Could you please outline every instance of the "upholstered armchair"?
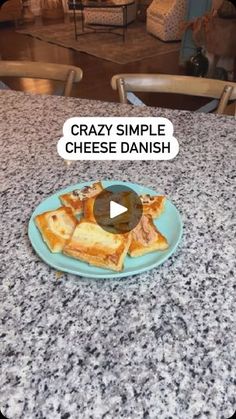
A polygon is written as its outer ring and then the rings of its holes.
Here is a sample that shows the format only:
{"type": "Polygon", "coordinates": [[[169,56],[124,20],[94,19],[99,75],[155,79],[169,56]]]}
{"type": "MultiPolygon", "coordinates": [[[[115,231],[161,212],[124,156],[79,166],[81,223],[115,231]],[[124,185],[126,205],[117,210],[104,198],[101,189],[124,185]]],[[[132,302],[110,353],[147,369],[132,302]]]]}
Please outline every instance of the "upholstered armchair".
{"type": "Polygon", "coordinates": [[[181,39],[181,22],[184,21],[187,9],[187,0],[153,0],[153,1],[147,10],[147,31],[152,34],[164,41],[175,41],[181,39]]]}
{"type": "MultiPolygon", "coordinates": [[[[101,8],[91,9],[85,9],[84,12],[85,24],[89,24],[100,25],[98,24],[107,25],[122,26],[124,22],[123,21],[123,13],[122,8],[105,8],[101,8]]],[[[127,23],[130,23],[136,19],[137,7],[137,1],[135,0],[133,4],[127,6],[127,23]]],[[[118,4],[130,3],[132,0],[113,0],[113,3],[118,4]]]]}

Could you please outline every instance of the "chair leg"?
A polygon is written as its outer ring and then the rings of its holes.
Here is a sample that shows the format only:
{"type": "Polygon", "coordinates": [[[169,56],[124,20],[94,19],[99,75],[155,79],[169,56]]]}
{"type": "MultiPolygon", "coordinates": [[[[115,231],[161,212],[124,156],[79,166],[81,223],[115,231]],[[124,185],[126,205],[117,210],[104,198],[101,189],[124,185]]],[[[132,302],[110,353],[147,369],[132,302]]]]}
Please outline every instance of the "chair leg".
{"type": "Polygon", "coordinates": [[[120,103],[125,104],[127,104],[128,103],[127,96],[125,89],[125,83],[123,79],[121,78],[117,80],[117,88],[119,95],[120,103]]]}
{"type": "Polygon", "coordinates": [[[233,87],[229,85],[226,85],[222,93],[218,107],[216,113],[220,115],[224,114],[225,109],[227,105],[233,90],[233,87]]]}
{"type": "Polygon", "coordinates": [[[65,83],[64,94],[65,97],[69,97],[71,94],[73,83],[75,78],[75,74],[74,70],[70,70],[69,72],[65,83]]]}

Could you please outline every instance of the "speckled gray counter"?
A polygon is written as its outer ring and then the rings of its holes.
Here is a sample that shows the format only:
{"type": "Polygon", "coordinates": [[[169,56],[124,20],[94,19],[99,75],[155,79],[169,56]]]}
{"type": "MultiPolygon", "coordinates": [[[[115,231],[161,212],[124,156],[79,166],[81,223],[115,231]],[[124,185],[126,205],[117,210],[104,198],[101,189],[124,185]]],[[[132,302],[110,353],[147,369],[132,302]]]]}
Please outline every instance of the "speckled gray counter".
{"type": "Polygon", "coordinates": [[[122,419],[158,419],[229,418],[236,409],[236,325],[234,230],[235,192],[234,187],[236,122],[233,118],[147,108],[135,108],[76,99],[30,95],[13,92],[0,92],[1,192],[1,231],[0,336],[1,379],[0,383],[0,409],[8,419],[122,419]],[[183,240],[175,255],[160,267],[142,275],[115,281],[107,280],[96,281],[63,274],[59,279],[54,270],[40,260],[31,247],[27,235],[27,223],[33,210],[41,200],[61,188],[77,182],[95,179],[130,180],[147,186],[168,195],[182,213],[184,228],[183,240]],[[166,116],[172,120],[180,146],[179,156],[172,162],[102,162],[94,163],[78,162],[67,168],[57,154],[56,143],[61,134],[64,121],[70,116],[92,116],[124,115],[137,116],[166,116]]]}

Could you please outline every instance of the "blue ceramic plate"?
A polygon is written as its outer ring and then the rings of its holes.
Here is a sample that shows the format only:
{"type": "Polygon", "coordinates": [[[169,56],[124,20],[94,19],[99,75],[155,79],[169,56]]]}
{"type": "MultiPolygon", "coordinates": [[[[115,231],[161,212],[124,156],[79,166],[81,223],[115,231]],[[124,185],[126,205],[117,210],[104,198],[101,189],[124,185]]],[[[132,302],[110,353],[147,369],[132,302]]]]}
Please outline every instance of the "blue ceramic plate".
{"type": "MultiPolygon", "coordinates": [[[[176,207],[167,199],[164,213],[155,222],[158,229],[167,239],[170,247],[165,251],[158,251],[136,258],[126,257],[123,271],[119,273],[99,268],[92,266],[78,260],[71,258],[60,253],[51,253],[47,246],[43,240],[41,235],[34,222],[34,217],[43,212],[55,209],[61,206],[59,196],[75,189],[79,189],[94,182],[91,181],[74,185],[57,192],[39,204],[33,213],[30,220],[28,230],[29,238],[33,247],[42,260],[55,269],[84,277],[105,279],[103,278],[118,278],[138,274],[156,267],[161,264],[173,254],[182,236],[182,223],[180,215],[176,207]]],[[[139,194],[145,194],[156,195],[157,193],[151,189],[128,182],[102,181],[104,187],[119,184],[124,185],[132,189],[139,194]]]]}

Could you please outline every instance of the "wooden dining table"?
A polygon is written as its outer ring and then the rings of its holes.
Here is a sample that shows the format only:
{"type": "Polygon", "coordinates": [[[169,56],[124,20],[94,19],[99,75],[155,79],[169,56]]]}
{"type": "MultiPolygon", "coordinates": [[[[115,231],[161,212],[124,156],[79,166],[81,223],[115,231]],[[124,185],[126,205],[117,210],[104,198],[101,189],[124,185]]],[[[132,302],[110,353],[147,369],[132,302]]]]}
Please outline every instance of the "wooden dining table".
{"type": "Polygon", "coordinates": [[[235,146],[236,120],[232,117],[228,117],[159,108],[139,107],[81,99],[36,95],[4,90],[0,92],[0,141],[1,250],[0,293],[0,410],[8,419],[84,419],[199,418],[227,419],[234,414],[236,399],[235,259],[235,146]],[[162,265],[145,273],[118,280],[96,280],[58,272],[43,262],[31,247],[27,232],[28,223],[33,210],[41,201],[60,189],[76,183],[100,179],[131,181],[149,187],[168,197],[180,211],[184,225],[183,238],[176,252],[162,265]],[[81,117],[90,116],[168,117],[174,125],[174,133],[179,142],[180,148],[178,156],[170,161],[108,162],[78,161],[67,167],[58,154],[56,146],[66,119],[73,116],[81,117]]]}

